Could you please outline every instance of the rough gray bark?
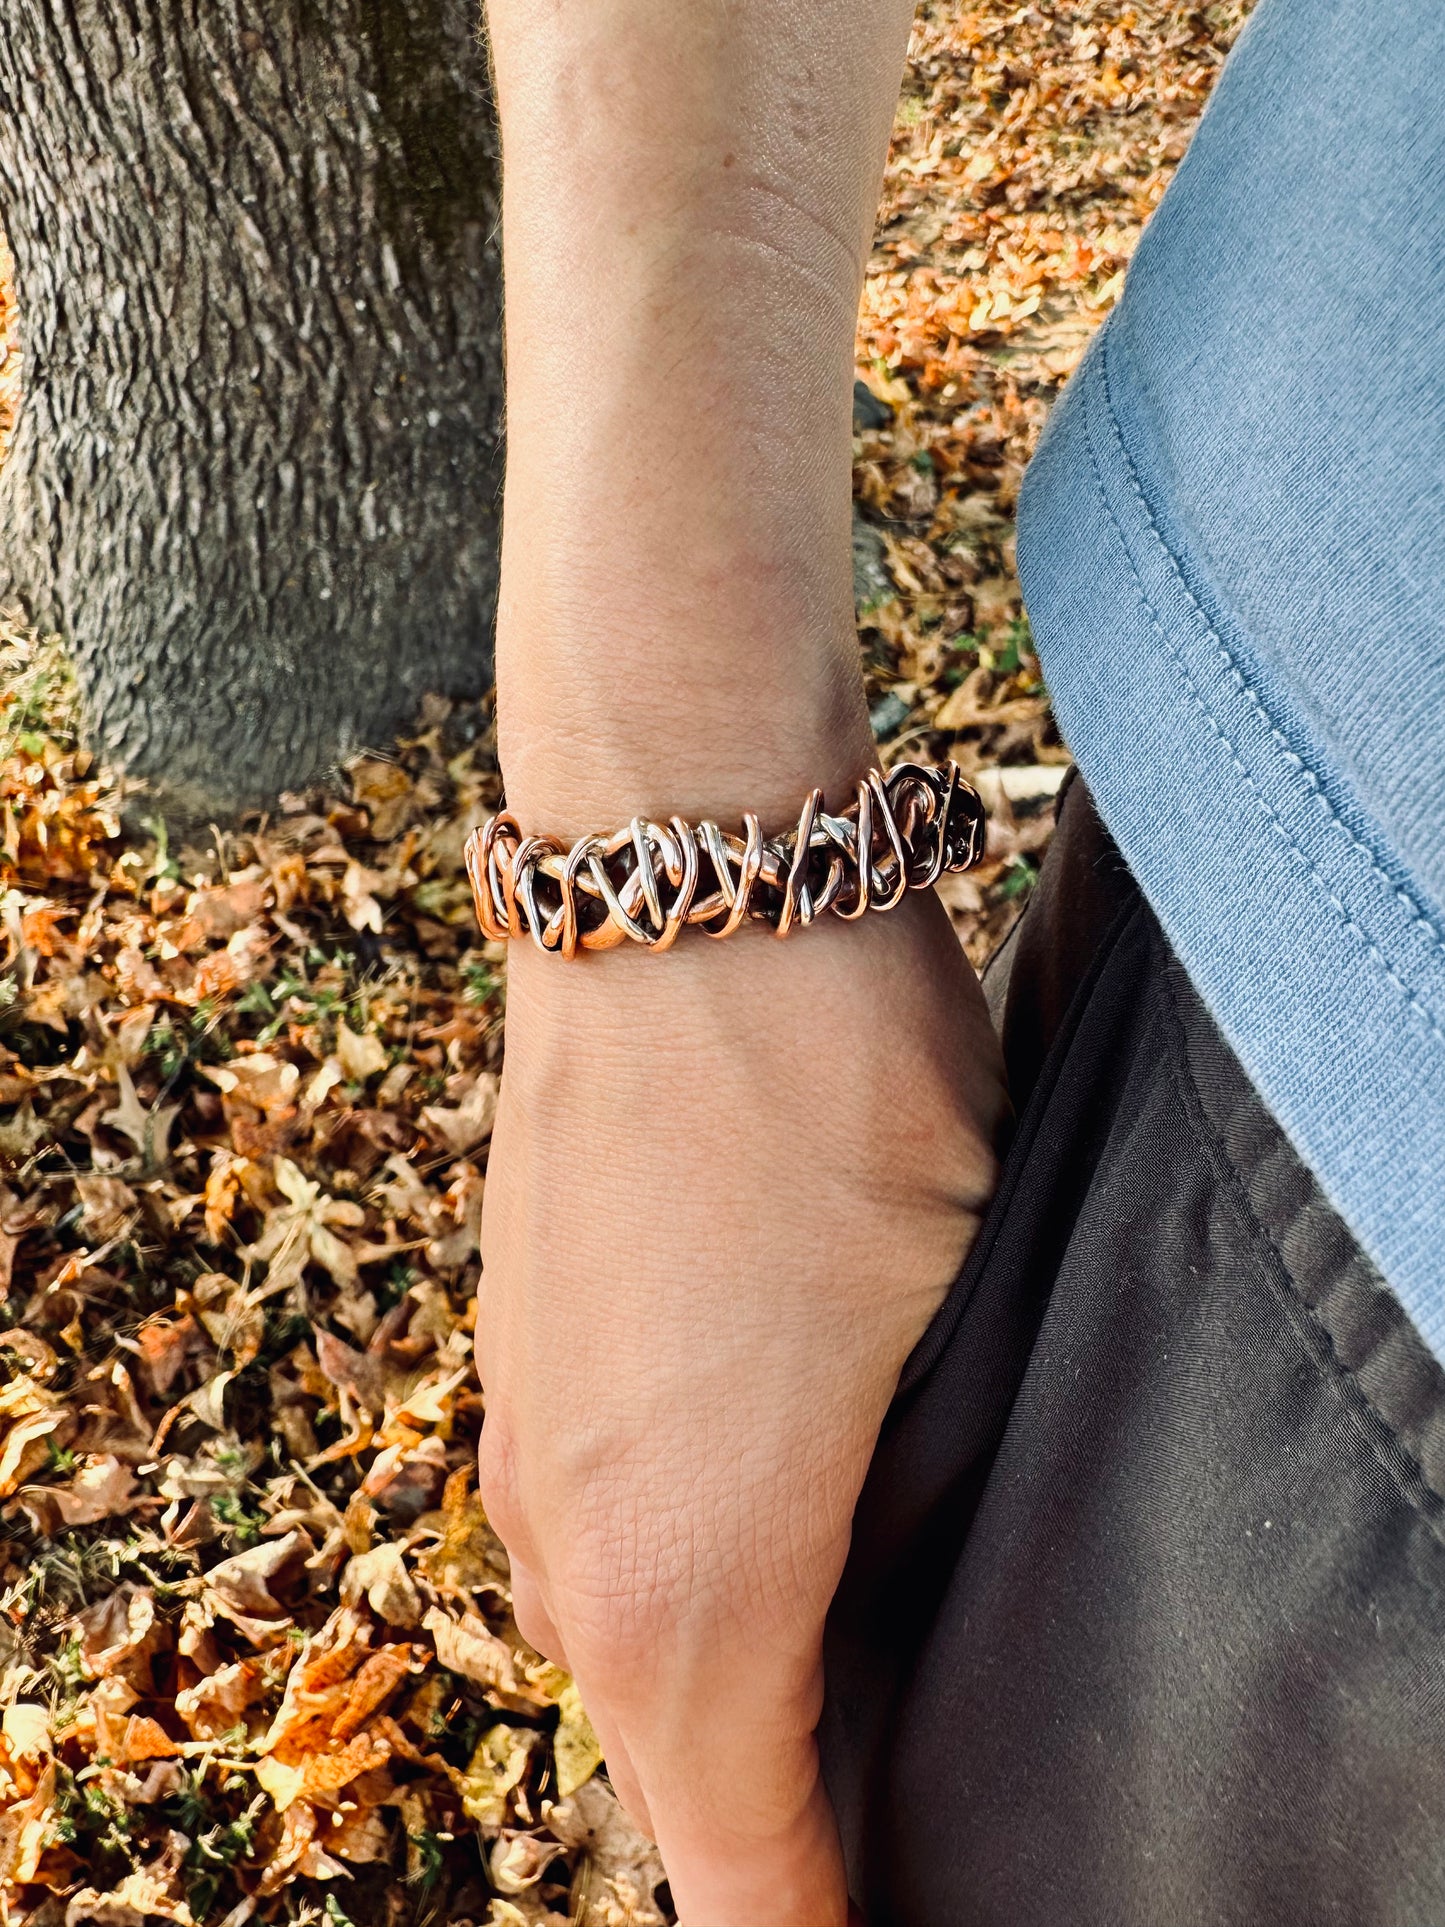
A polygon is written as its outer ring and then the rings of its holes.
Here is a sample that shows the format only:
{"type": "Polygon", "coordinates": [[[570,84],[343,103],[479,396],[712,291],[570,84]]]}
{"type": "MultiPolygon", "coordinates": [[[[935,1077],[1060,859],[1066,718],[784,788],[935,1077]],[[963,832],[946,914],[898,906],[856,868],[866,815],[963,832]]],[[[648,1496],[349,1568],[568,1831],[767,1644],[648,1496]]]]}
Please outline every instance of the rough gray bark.
{"type": "Polygon", "coordinates": [[[177,809],[214,809],[263,800],[411,719],[425,691],[477,692],[487,681],[499,500],[499,271],[493,248],[498,173],[474,0],[8,0],[0,40],[0,218],[15,256],[26,392],[11,462],[0,484],[0,583],[73,645],[93,741],[110,757],[161,786],[177,809]]]}

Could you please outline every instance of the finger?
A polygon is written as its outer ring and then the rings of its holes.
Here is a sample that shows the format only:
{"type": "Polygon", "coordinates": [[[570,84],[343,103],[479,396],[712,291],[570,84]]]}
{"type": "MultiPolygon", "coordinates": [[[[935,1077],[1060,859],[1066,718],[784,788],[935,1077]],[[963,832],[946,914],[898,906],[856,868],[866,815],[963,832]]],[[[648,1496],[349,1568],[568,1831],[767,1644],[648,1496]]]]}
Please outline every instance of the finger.
{"type": "Polygon", "coordinates": [[[622,1722],[622,1736],[640,1778],[683,1927],[737,1927],[741,1921],[766,1921],[769,1927],[846,1927],[849,1902],[836,1825],[821,1774],[814,1731],[821,1703],[821,1662],[800,1674],[796,1668],[759,1666],[756,1655],[740,1653],[724,1664],[714,1656],[689,1679],[656,1679],[650,1707],[638,1704],[622,1722]]]}
{"type": "Polygon", "coordinates": [[[656,1837],[649,1807],[641,1782],[619,1729],[602,1700],[590,1701],[585,1683],[577,1678],[577,1685],[602,1751],[608,1778],[621,1804],[635,1825],[654,1841],[656,1837]]]}
{"type": "Polygon", "coordinates": [[[521,1636],[535,1651],[566,1671],[571,1671],[562,1639],[549,1610],[542,1587],[530,1568],[513,1560],[511,1572],[511,1584],[513,1615],[521,1636]]]}
{"type": "Polygon", "coordinates": [[[682,1927],[735,1927],[738,1920],[767,1921],[770,1927],[845,1927],[849,1911],[846,1879],[833,1812],[815,1765],[810,1789],[802,1807],[766,1836],[753,1831],[731,1832],[723,1825],[710,1841],[690,1829],[675,1838],[666,1817],[658,1824],[659,1844],[682,1927]]]}
{"type": "MultiPolygon", "coordinates": [[[[513,1616],[521,1636],[538,1652],[569,1673],[573,1670],[546,1600],[545,1589],[530,1569],[514,1562],[512,1569],[513,1616]]],[[[623,1807],[637,1826],[652,1838],[651,1819],[641,1785],[617,1729],[604,1712],[587,1710],[602,1749],[608,1777],[623,1807]]]]}

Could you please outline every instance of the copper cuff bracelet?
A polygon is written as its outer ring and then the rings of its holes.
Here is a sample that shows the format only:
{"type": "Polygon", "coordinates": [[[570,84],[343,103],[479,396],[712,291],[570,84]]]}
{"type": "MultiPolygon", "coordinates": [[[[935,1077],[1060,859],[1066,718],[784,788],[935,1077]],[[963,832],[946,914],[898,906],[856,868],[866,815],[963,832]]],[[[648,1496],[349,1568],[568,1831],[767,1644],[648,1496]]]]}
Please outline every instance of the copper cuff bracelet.
{"type": "Polygon", "coordinates": [[[569,847],[557,837],[523,835],[515,818],[503,810],[467,840],[465,859],[483,932],[494,941],[530,935],[539,948],[571,958],[580,950],[610,949],[628,939],[660,952],[670,947],[687,924],[712,937],[728,937],[748,919],[765,922],[781,937],[829,912],[846,920],[897,906],[907,889],[931,888],[944,872],[961,872],[980,860],[986,825],[980,797],[952,761],[935,767],[901,762],[885,776],[875,769],[859,781],[854,803],[836,816],[825,809],[822,790],[812,791],[793,830],[765,837],[757,815],[745,814],[743,836],[730,835],[709,820],[693,826],[674,815],[665,826],[639,817],[614,834],[581,836],[569,847]]]}

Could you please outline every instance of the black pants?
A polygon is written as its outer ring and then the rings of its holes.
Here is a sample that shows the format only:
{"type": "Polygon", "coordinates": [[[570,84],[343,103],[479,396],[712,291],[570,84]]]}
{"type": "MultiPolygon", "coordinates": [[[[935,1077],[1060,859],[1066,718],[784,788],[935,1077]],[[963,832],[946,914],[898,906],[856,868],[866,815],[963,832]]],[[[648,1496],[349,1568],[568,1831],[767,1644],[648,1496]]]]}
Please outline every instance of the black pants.
{"type": "Polygon", "coordinates": [[[829,1624],[823,1756],[868,1927],[1226,1927],[1226,1923],[1445,1927],[1445,1376],[1289,1147],[1196,998],[1076,782],[1036,895],[1009,953],[1002,1028],[1020,1122],[999,1195],[963,1272],[906,1371],[858,1511],[852,1557],[829,1624]]]}

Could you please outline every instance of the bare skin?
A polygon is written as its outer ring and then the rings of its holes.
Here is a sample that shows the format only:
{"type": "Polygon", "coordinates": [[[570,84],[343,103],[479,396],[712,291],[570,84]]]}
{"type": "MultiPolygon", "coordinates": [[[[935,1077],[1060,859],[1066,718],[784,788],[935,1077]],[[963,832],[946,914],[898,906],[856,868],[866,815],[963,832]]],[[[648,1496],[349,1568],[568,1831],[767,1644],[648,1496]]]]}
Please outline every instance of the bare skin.
{"type": "MultiPolygon", "coordinates": [[[[979,992],[936,900],[926,895],[887,916],[818,926],[781,944],[754,930],[719,945],[688,936],[663,959],[629,949],[566,964],[518,945],[509,972],[508,1054],[488,1180],[478,1354],[487,1400],[481,1491],[512,1556],[521,1630],[577,1674],[621,1797],[660,1843],[685,1927],[841,1927],[848,1912],[838,1842],[817,1766],[821,1625],[846,1554],[852,1509],[901,1365],[945,1293],[991,1195],[1004,1097],[1001,1065],[979,992]]],[[[510,434],[498,660],[501,748],[509,802],[525,826],[567,834],[673,810],[735,822],[747,806],[781,829],[816,782],[837,802],[872,759],[852,619],[848,542],[852,327],[909,17],[900,0],[587,0],[490,0],[504,143],[510,434]]]]}

